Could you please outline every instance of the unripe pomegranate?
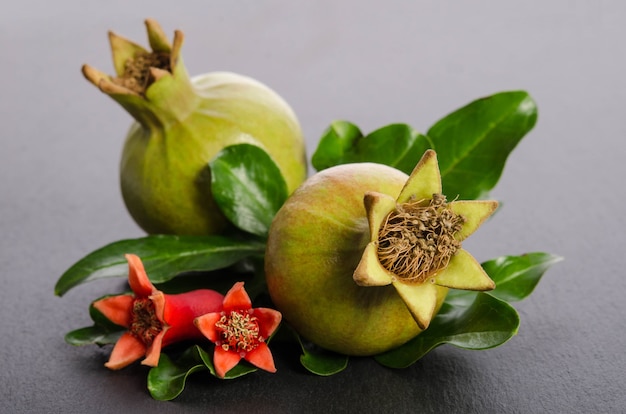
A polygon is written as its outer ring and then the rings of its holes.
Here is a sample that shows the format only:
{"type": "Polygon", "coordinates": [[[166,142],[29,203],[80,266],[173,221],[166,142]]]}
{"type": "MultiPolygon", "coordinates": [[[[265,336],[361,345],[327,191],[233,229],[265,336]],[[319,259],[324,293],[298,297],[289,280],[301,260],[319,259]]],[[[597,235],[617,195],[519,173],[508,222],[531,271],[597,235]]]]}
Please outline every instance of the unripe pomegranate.
{"type": "Polygon", "coordinates": [[[322,171],[309,178],[282,206],[271,225],[265,259],[267,284],[271,298],[285,320],[307,339],[324,348],[348,355],[373,355],[399,346],[426,329],[441,306],[449,288],[480,290],[493,289],[494,285],[478,263],[461,247],[461,243],[494,211],[498,203],[491,201],[447,201],[441,193],[441,180],[435,153],[428,151],[410,176],[390,167],[378,164],[360,163],[340,165],[322,171]]]}
{"type": "Polygon", "coordinates": [[[136,222],[148,233],[179,234],[212,234],[222,230],[227,222],[212,198],[208,162],[224,147],[240,143],[249,143],[262,147],[276,162],[284,176],[290,193],[306,178],[306,163],[304,142],[298,120],[289,105],[276,93],[256,80],[233,73],[220,72],[204,74],[190,79],[181,56],[183,33],[175,30],[173,44],[169,43],[160,26],[154,20],[146,20],[148,36],[152,52],[116,34],[109,33],[116,76],[111,77],[87,65],[82,68],[86,78],[126,109],[135,120],[130,129],[123,150],[120,169],[122,195],[128,210],[136,222]]]}

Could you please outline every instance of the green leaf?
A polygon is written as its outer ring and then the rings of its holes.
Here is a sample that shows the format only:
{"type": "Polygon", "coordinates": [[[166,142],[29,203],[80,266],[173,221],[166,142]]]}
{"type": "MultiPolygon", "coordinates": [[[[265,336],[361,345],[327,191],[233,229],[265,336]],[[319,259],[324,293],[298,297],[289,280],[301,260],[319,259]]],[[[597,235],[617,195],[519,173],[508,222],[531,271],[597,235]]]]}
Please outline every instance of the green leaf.
{"type": "Polygon", "coordinates": [[[69,345],[80,346],[94,344],[101,346],[103,345],[116,343],[119,338],[124,331],[123,329],[114,331],[108,329],[100,325],[93,325],[93,326],[77,329],[67,333],[65,336],[65,340],[69,345]]]}
{"type": "Polygon", "coordinates": [[[497,184],[509,155],[519,142],[535,125],[537,118],[537,109],[534,101],[526,91],[506,91],[476,100],[448,115],[434,124],[424,136],[405,124],[390,124],[364,136],[356,125],[343,121],[334,121],[324,134],[312,158],[312,164],[318,171],[335,165],[359,162],[373,162],[388,165],[410,174],[425,151],[430,148],[437,152],[444,193],[451,198],[472,199],[485,198],[493,187],[497,184]]]}
{"type": "Polygon", "coordinates": [[[451,344],[461,348],[477,350],[499,346],[516,334],[519,326],[519,317],[515,309],[507,303],[485,293],[451,290],[439,313],[432,321],[428,329],[405,344],[393,350],[378,355],[374,358],[383,365],[394,368],[403,368],[411,365],[437,346],[444,344],[451,344]]]}
{"type": "MultiPolygon", "coordinates": [[[[410,175],[426,150],[432,148],[432,144],[428,137],[416,131],[407,125],[399,124],[393,124],[377,130],[368,135],[369,139],[380,141],[379,155],[373,162],[389,165],[410,175]]],[[[371,148],[370,152],[375,152],[377,148],[371,148]]]]}
{"type": "Polygon", "coordinates": [[[262,242],[250,239],[243,240],[222,236],[187,236],[157,235],[134,239],[122,240],[105,246],[89,254],[69,268],[59,279],[55,287],[55,294],[61,296],[74,287],[80,284],[104,278],[115,277],[127,277],[128,267],[124,254],[131,253],[138,255],[142,260],[150,280],[154,283],[160,283],[170,280],[180,273],[194,271],[207,271],[219,269],[229,266],[249,256],[263,254],[265,246],[262,242]]]}
{"type": "Polygon", "coordinates": [[[443,191],[450,198],[471,199],[484,198],[496,184],[502,173],[507,157],[519,142],[535,125],[537,118],[537,106],[528,93],[523,91],[510,91],[495,94],[472,102],[448,115],[434,124],[427,133],[437,154],[442,177],[443,191]]]}
{"type": "Polygon", "coordinates": [[[305,340],[293,329],[289,327],[288,329],[297,340],[300,345],[303,353],[299,359],[304,368],[317,375],[324,376],[328,376],[333,375],[344,370],[348,366],[349,357],[345,355],[326,350],[317,346],[312,343],[305,340]]]}
{"type": "Polygon", "coordinates": [[[224,148],[209,164],[211,171],[211,186],[214,199],[228,219],[239,228],[250,233],[261,236],[266,236],[273,218],[288,196],[287,185],[278,167],[267,153],[260,147],[249,144],[239,144],[224,148]]]}
{"type": "Polygon", "coordinates": [[[300,361],[304,368],[313,373],[322,376],[328,376],[336,374],[342,371],[347,367],[349,359],[348,356],[322,349],[317,347],[307,348],[303,347],[303,353],[300,358],[300,361]]]}
{"type": "Polygon", "coordinates": [[[198,345],[187,348],[176,362],[172,361],[166,354],[162,353],[160,356],[158,365],[150,369],[148,374],[147,385],[149,392],[154,399],[163,401],[175,399],[184,389],[187,378],[191,373],[204,370],[207,370],[201,354],[207,354],[198,345]]]}
{"type": "Polygon", "coordinates": [[[351,148],[363,135],[357,126],[347,121],[334,121],[324,133],[319,142],[316,150],[312,157],[312,165],[318,171],[337,165],[346,163],[351,148]]]}
{"type": "Polygon", "coordinates": [[[518,301],[523,299],[530,295],[545,272],[553,265],[562,260],[562,257],[542,252],[535,252],[526,254],[519,256],[503,256],[483,263],[482,266],[485,271],[497,285],[494,290],[486,293],[502,300],[509,301],[518,301]]]}
{"type": "MultiPolygon", "coordinates": [[[[187,349],[174,361],[165,354],[161,354],[158,366],[151,368],[148,375],[148,389],[153,398],[160,400],[171,400],[177,397],[183,391],[187,379],[189,375],[195,372],[208,370],[212,375],[216,376],[211,356],[198,345],[194,345],[187,349]]],[[[236,366],[227,373],[224,379],[233,379],[257,371],[257,368],[243,362],[236,366]]]]}
{"type": "Polygon", "coordinates": [[[365,136],[354,125],[347,122],[339,121],[332,124],[320,141],[319,145],[312,159],[312,164],[318,171],[335,165],[362,162],[372,162],[390,166],[410,174],[423,154],[431,145],[427,137],[405,124],[393,124],[380,128],[365,136]]]}

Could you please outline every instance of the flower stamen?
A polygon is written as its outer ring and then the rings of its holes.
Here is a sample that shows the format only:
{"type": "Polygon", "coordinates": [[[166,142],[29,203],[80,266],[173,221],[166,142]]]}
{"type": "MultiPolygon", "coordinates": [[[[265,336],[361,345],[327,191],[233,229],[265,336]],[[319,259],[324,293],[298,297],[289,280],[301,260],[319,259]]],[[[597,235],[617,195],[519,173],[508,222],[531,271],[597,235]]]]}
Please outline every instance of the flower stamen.
{"type": "Polygon", "coordinates": [[[424,200],[412,200],[398,205],[395,210],[390,213],[381,227],[378,237],[378,257],[382,266],[406,282],[422,283],[439,270],[447,266],[451,258],[461,248],[461,242],[455,238],[455,234],[460,231],[465,220],[463,216],[452,211],[446,202],[446,197],[441,194],[433,194],[433,198],[426,205],[424,200]]]}
{"type": "Polygon", "coordinates": [[[221,317],[215,325],[220,331],[221,340],[220,345],[224,351],[232,350],[244,355],[242,357],[247,353],[257,348],[260,343],[264,342],[264,338],[259,333],[259,326],[257,318],[247,311],[232,311],[228,313],[223,312],[221,317]]]}
{"type": "Polygon", "coordinates": [[[136,299],[133,303],[131,322],[129,330],[131,334],[132,334],[143,342],[146,346],[150,346],[156,337],[163,329],[163,325],[156,315],[155,307],[152,301],[147,298],[142,298],[140,299],[136,299]]]}
{"type": "Polygon", "coordinates": [[[139,52],[134,57],[127,59],[122,76],[112,79],[113,83],[124,87],[143,96],[149,85],[154,81],[150,74],[150,68],[153,67],[171,72],[170,61],[170,53],[162,52],[139,52]]]}

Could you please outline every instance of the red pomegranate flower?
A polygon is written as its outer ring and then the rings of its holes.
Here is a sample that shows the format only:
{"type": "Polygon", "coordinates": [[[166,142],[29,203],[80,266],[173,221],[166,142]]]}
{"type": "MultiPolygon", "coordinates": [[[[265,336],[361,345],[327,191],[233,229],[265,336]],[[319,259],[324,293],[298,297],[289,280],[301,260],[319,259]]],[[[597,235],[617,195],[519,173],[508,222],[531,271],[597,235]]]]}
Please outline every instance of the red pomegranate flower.
{"type": "Polygon", "coordinates": [[[252,303],[243,286],[244,282],[238,282],[225,295],[221,312],[215,312],[200,316],[195,321],[196,326],[207,338],[215,344],[213,363],[218,376],[223,378],[228,371],[237,365],[242,358],[259,368],[271,372],[276,372],[272,355],[266,342],[268,338],[276,329],[280,323],[282,317],[281,313],[273,309],[265,308],[252,308],[252,303]]]}
{"type": "Polygon", "coordinates": [[[128,329],[115,344],[109,360],[104,366],[114,370],[120,369],[145,356],[142,365],[156,366],[159,360],[161,349],[170,344],[184,340],[203,337],[194,325],[193,320],[200,315],[218,311],[222,308],[223,295],[213,290],[201,289],[179,294],[166,294],[156,289],[147,276],[141,259],[135,255],[129,254],[125,256],[129,265],[129,283],[133,293],[107,297],[94,302],[93,306],[112,322],[128,329]]]}

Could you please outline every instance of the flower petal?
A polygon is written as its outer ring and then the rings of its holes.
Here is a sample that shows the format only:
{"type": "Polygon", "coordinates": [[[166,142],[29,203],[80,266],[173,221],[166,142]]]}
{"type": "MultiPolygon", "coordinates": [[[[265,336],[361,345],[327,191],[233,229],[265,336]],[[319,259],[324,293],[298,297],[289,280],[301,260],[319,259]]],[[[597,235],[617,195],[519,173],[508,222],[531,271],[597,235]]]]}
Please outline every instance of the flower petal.
{"type": "Polygon", "coordinates": [[[236,282],[233,286],[227,293],[224,298],[223,307],[224,311],[239,310],[243,310],[250,309],[252,305],[250,298],[244,288],[244,282],[236,282]]]}
{"type": "Polygon", "coordinates": [[[220,312],[213,312],[215,313],[210,313],[197,317],[194,321],[194,323],[200,332],[208,339],[212,342],[217,342],[220,338],[220,332],[216,326],[216,324],[222,316],[220,312]]]}
{"type": "Polygon", "coordinates": [[[147,349],[145,353],[146,357],[141,363],[143,365],[154,367],[158,365],[158,364],[163,343],[163,339],[168,327],[164,327],[154,338],[152,343],[147,349]]]}
{"type": "Polygon", "coordinates": [[[472,200],[470,201],[453,201],[448,204],[449,208],[455,213],[463,216],[465,219],[461,230],[455,234],[455,238],[460,241],[464,240],[480,227],[480,225],[498,208],[498,202],[493,200],[472,200]]]}
{"type": "Polygon", "coordinates": [[[142,262],[140,258],[133,254],[126,254],[125,257],[127,259],[129,267],[129,276],[128,278],[130,286],[135,295],[142,297],[146,297],[152,294],[155,289],[148,277],[146,273],[142,262]]]}
{"type": "Polygon", "coordinates": [[[103,314],[110,321],[117,325],[128,328],[131,324],[132,312],[134,297],[131,295],[118,295],[104,298],[96,301],[93,303],[93,307],[103,314]]]}
{"type": "Polygon", "coordinates": [[[115,370],[123,368],[129,365],[144,356],[146,352],[146,348],[142,341],[137,338],[127,331],[120,338],[115,345],[110,356],[109,360],[104,366],[110,369],[115,370]]]}
{"type": "Polygon", "coordinates": [[[414,169],[400,193],[397,200],[398,203],[405,203],[412,199],[419,200],[428,200],[432,199],[433,194],[438,194],[442,192],[441,177],[436,154],[434,150],[427,150],[424,154],[419,162],[414,169]]]}
{"type": "Polygon", "coordinates": [[[269,308],[253,308],[253,316],[257,318],[259,326],[259,335],[266,339],[269,338],[278,327],[280,323],[282,318],[282,314],[276,310],[269,308]]]}
{"type": "Polygon", "coordinates": [[[156,316],[161,323],[166,324],[164,316],[166,304],[165,295],[162,291],[154,290],[149,298],[152,302],[154,306],[156,316]]]}
{"type": "Polygon", "coordinates": [[[257,367],[266,371],[274,373],[276,370],[272,354],[267,344],[262,342],[257,348],[247,353],[244,358],[246,360],[257,367]]]}
{"type": "Polygon", "coordinates": [[[437,301],[437,286],[431,283],[411,284],[404,283],[400,281],[394,281],[393,284],[397,291],[404,301],[419,327],[423,330],[427,328],[433,316],[437,301]]]}
{"type": "Polygon", "coordinates": [[[434,283],[438,285],[456,289],[484,291],[495,289],[495,284],[485,272],[481,266],[473,257],[470,253],[461,248],[450,260],[449,265],[434,277],[434,283]]]}
{"type": "Polygon", "coordinates": [[[369,224],[370,234],[370,241],[374,241],[378,239],[380,229],[386,218],[396,207],[396,200],[391,196],[375,192],[367,192],[364,197],[364,204],[369,224]]]}
{"type": "Polygon", "coordinates": [[[226,373],[237,365],[241,359],[241,356],[237,352],[225,350],[219,346],[215,347],[213,362],[216,373],[218,377],[223,378],[226,374],[226,373]]]}
{"type": "Polygon", "coordinates": [[[377,244],[371,241],[366,247],[359,263],[353,274],[353,278],[356,284],[360,286],[380,286],[389,285],[392,281],[393,274],[383,267],[378,260],[377,244]]]}

